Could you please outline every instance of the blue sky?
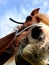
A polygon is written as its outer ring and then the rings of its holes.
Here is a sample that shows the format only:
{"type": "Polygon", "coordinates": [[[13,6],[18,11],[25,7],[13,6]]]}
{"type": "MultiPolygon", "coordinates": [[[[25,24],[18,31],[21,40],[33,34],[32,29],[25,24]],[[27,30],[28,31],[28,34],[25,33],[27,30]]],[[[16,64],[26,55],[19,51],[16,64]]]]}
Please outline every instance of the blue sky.
{"type": "Polygon", "coordinates": [[[36,8],[40,8],[40,12],[44,13],[48,13],[49,15],[49,0],[0,0],[0,38],[5,36],[6,35],[10,33],[14,30],[15,30],[15,29],[17,25],[17,24],[14,23],[9,20],[10,16],[11,17],[16,20],[22,22],[24,22],[26,17],[29,15],[32,10],[36,8]]]}

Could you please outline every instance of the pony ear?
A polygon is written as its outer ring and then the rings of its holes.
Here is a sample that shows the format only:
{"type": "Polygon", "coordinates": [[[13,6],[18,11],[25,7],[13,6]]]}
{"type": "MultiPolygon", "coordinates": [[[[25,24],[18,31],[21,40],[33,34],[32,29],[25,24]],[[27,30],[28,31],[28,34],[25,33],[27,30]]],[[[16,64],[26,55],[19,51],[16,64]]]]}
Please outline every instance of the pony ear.
{"type": "Polygon", "coordinates": [[[31,16],[33,16],[38,13],[40,8],[36,8],[38,9],[34,9],[31,13],[31,16]]]}

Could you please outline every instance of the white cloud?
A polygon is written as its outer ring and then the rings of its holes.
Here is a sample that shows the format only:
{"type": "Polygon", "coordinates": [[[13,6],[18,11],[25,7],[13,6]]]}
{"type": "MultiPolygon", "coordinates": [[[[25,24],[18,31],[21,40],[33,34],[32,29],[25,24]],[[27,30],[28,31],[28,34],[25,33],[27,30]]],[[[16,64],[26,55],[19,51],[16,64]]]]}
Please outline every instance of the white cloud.
{"type": "Polygon", "coordinates": [[[17,25],[15,24],[8,19],[11,17],[14,19],[17,19],[17,14],[18,16],[16,9],[14,9],[16,8],[12,9],[8,11],[6,11],[5,15],[4,15],[0,21],[1,21],[0,24],[0,28],[1,32],[0,37],[2,37],[6,35],[12,31],[13,29],[12,28],[17,25]],[[11,27],[11,28],[10,29],[10,27],[11,27]]]}
{"type": "Polygon", "coordinates": [[[46,13],[46,14],[49,19],[49,9],[46,13]]]}
{"type": "Polygon", "coordinates": [[[20,8],[21,14],[23,14],[23,16],[25,16],[29,15],[29,11],[30,13],[29,9],[24,8],[26,7],[21,6],[21,10],[20,8]]]}

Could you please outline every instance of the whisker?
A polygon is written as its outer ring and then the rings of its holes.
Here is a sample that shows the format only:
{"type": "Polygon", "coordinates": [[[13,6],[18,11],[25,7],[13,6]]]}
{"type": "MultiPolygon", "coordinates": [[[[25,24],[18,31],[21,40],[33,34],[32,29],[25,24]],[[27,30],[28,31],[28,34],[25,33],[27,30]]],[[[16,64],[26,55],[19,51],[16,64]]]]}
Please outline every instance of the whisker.
{"type": "Polygon", "coordinates": [[[20,24],[25,24],[21,22],[18,22],[12,19],[12,18],[8,18],[15,23],[20,24]]]}

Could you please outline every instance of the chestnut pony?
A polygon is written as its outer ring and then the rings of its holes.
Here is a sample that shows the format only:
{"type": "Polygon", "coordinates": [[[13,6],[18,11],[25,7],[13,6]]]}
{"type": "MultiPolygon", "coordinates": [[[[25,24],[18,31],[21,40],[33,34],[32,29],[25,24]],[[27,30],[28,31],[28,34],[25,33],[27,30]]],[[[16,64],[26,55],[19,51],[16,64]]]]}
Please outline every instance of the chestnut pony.
{"type": "MultiPolygon", "coordinates": [[[[23,38],[23,37],[27,36],[28,31],[25,31],[21,34],[17,36],[16,35],[17,33],[15,32],[17,31],[13,32],[10,34],[0,39],[0,65],[1,65],[7,61],[10,57],[14,55],[19,43],[23,38]]],[[[26,17],[25,23],[22,23],[22,26],[17,27],[18,29],[18,33],[22,31],[22,30],[28,26],[32,25],[30,24],[35,24],[40,22],[41,21],[48,25],[49,25],[49,18],[45,16],[47,15],[39,13],[39,9],[41,8],[36,8],[38,9],[33,10],[30,15],[26,17]]],[[[13,20],[10,18],[10,20],[15,21],[13,22],[20,23],[13,20]]]]}

